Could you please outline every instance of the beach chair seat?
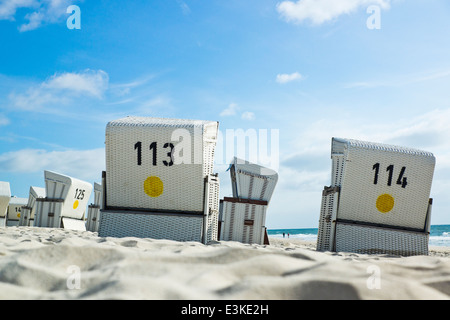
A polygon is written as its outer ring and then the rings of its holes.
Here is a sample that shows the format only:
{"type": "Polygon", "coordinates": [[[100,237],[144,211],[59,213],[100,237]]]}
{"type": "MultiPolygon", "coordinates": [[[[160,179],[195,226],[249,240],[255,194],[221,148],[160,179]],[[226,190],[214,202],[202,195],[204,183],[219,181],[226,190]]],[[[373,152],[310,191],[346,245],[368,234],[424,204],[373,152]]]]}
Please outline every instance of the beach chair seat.
{"type": "Polygon", "coordinates": [[[6,224],[7,227],[19,226],[20,219],[22,212],[22,207],[23,207],[27,204],[28,200],[28,199],[24,198],[12,197],[9,203],[6,224]]]}
{"type": "Polygon", "coordinates": [[[86,223],[86,227],[87,231],[96,232],[98,232],[99,223],[100,219],[100,210],[102,207],[102,185],[97,183],[94,183],[94,203],[89,205],[88,208],[88,213],[86,223]]]}
{"type": "Polygon", "coordinates": [[[6,223],[9,204],[11,197],[10,185],[9,182],[1,182],[0,180],[0,227],[6,227],[6,223]]]}
{"type": "Polygon", "coordinates": [[[234,157],[229,169],[231,178],[233,197],[235,198],[267,201],[269,203],[278,180],[278,174],[272,169],[241,159],[234,157]]]}
{"type": "Polygon", "coordinates": [[[387,253],[406,256],[428,254],[428,247],[432,202],[430,194],[436,159],[432,153],[410,148],[346,139],[333,138],[331,151],[332,165],[332,177],[331,185],[323,190],[317,242],[317,251],[343,251],[369,254],[374,253],[387,253]]]}
{"type": "Polygon", "coordinates": [[[267,201],[261,200],[252,200],[227,197],[220,201],[220,239],[226,241],[236,241],[249,244],[267,244],[266,237],[266,228],[265,224],[267,207],[267,201]]]}
{"type": "Polygon", "coordinates": [[[90,183],[61,174],[49,171],[44,171],[45,181],[45,188],[46,198],[40,198],[36,199],[37,203],[35,221],[34,225],[38,227],[51,228],[61,228],[75,230],[86,230],[85,221],[84,222],[86,208],[92,191],[92,186],[90,183]]]}
{"type": "Polygon", "coordinates": [[[36,199],[41,198],[45,198],[46,194],[45,193],[45,188],[33,187],[34,186],[30,187],[30,188],[28,201],[26,205],[27,206],[22,207],[22,212],[20,216],[19,226],[34,226],[34,222],[36,207],[36,199]]]}
{"type": "Polygon", "coordinates": [[[129,237],[128,236],[186,241],[199,241],[204,243],[217,239],[217,227],[219,200],[219,177],[213,173],[214,155],[218,131],[218,123],[214,121],[152,118],[148,117],[129,117],[109,122],[106,129],[106,171],[102,179],[103,193],[103,206],[100,211],[99,236],[129,237]]]}

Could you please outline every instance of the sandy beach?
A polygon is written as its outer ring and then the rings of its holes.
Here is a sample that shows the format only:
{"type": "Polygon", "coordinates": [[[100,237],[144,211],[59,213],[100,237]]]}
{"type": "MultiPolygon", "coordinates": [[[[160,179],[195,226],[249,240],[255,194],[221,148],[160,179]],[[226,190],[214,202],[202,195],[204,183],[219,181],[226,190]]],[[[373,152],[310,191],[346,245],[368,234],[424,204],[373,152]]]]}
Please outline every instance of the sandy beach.
{"type": "Polygon", "coordinates": [[[205,245],[199,243],[131,238],[99,238],[96,233],[53,229],[13,227],[0,230],[0,299],[121,299],[230,300],[353,299],[450,299],[450,247],[431,247],[429,256],[402,257],[387,255],[365,255],[350,253],[315,252],[315,244],[294,239],[270,238],[271,246],[251,245],[234,242],[216,242],[205,245]]]}

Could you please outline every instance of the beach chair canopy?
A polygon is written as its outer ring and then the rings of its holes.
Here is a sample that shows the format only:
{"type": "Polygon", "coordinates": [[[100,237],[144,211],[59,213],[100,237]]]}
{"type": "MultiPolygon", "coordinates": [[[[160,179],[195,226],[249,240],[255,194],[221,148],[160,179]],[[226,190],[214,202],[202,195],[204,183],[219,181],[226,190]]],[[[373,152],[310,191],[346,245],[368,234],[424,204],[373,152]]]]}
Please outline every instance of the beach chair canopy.
{"type": "Polygon", "coordinates": [[[216,143],[218,130],[218,122],[212,121],[152,118],[146,117],[129,117],[109,122],[106,129],[106,208],[113,209],[140,209],[158,211],[168,211],[190,213],[201,213],[204,208],[205,178],[212,173],[214,160],[214,151],[216,143]]]}
{"type": "Polygon", "coordinates": [[[10,185],[9,182],[1,182],[0,180],[0,218],[5,218],[7,213],[8,208],[11,197],[10,185]]]}
{"type": "Polygon", "coordinates": [[[233,197],[236,198],[245,199],[260,200],[270,202],[273,193],[278,180],[278,176],[277,172],[269,168],[240,159],[235,157],[230,166],[230,173],[232,184],[233,197]]]}
{"type": "Polygon", "coordinates": [[[429,227],[430,213],[430,194],[435,164],[435,158],[432,153],[415,149],[349,139],[333,138],[331,151],[332,165],[332,185],[325,189],[322,204],[322,209],[318,240],[318,249],[323,248],[339,251],[352,251],[363,250],[367,252],[384,251],[409,253],[425,251],[421,249],[415,250],[414,245],[420,243],[423,249],[428,237],[424,238],[429,227]],[[410,245],[404,245],[406,237],[418,239],[408,241],[410,245]],[[326,245],[320,243],[327,234],[326,245]],[[330,243],[332,247],[326,246],[330,243]]]}
{"type": "Polygon", "coordinates": [[[49,171],[44,171],[45,181],[45,190],[47,199],[54,200],[63,200],[61,217],[76,219],[83,219],[89,199],[91,195],[93,187],[90,183],[77,179],[61,174],[49,171]]]}

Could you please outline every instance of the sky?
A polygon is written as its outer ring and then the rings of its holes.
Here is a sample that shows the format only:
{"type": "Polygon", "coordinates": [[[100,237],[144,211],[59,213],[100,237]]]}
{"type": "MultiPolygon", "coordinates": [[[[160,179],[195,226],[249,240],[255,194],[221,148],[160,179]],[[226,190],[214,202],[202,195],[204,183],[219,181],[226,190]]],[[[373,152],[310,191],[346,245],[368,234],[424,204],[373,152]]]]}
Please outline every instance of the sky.
{"type": "Polygon", "coordinates": [[[255,134],[258,145],[266,145],[268,158],[259,149],[255,155],[249,148],[246,156],[278,171],[279,180],[267,212],[266,225],[269,229],[318,227],[322,189],[331,183],[331,138],[338,137],[398,145],[432,152],[437,159],[431,194],[434,201],[431,224],[450,224],[450,94],[450,2],[446,0],[225,0],[110,0],[84,1],[54,0],[0,0],[0,181],[10,181],[13,196],[27,198],[30,186],[44,187],[43,170],[51,170],[93,183],[100,181],[105,165],[105,131],[107,122],[129,116],[179,118],[219,121],[220,138],[217,149],[215,170],[221,179],[221,197],[232,195],[228,167],[238,143],[226,138],[228,133],[245,132],[255,134]],[[79,12],[67,9],[73,5],[78,6],[79,12]]]}

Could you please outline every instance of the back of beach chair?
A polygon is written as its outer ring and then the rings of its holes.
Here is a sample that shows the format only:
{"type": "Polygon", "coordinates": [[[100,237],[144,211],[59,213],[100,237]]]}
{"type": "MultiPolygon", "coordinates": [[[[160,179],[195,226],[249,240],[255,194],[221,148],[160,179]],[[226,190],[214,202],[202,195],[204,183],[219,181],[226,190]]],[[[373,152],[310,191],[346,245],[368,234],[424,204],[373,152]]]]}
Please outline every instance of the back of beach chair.
{"type": "Polygon", "coordinates": [[[217,239],[217,227],[219,200],[219,178],[213,174],[214,154],[218,131],[218,121],[152,118],[148,117],[129,117],[109,122],[106,129],[106,171],[103,178],[104,206],[100,213],[99,236],[127,237],[131,236],[145,238],[167,239],[181,241],[199,241],[204,243],[217,239]]]}
{"type": "Polygon", "coordinates": [[[8,213],[7,217],[6,226],[10,227],[15,226],[19,226],[20,219],[22,212],[22,207],[26,205],[29,199],[23,198],[12,197],[9,203],[8,209],[8,213]]]}
{"type": "Polygon", "coordinates": [[[6,227],[7,212],[8,210],[9,203],[11,199],[11,195],[10,186],[9,182],[0,182],[0,227],[6,227]]]}
{"type": "Polygon", "coordinates": [[[233,198],[225,197],[220,203],[220,213],[219,217],[220,225],[220,232],[219,239],[227,241],[235,241],[252,244],[268,244],[265,224],[267,208],[274,191],[278,178],[278,174],[273,170],[235,157],[230,166],[230,174],[233,194],[233,198]]]}
{"type": "Polygon", "coordinates": [[[246,199],[261,200],[269,203],[278,180],[278,174],[273,170],[260,165],[249,162],[235,157],[230,166],[230,173],[232,184],[233,198],[246,199]]]}
{"type": "Polygon", "coordinates": [[[354,140],[333,138],[331,154],[332,162],[332,184],[323,191],[317,243],[317,251],[342,251],[362,253],[388,253],[406,256],[428,254],[428,242],[430,229],[431,205],[430,193],[436,158],[431,153],[414,149],[354,140]]]}
{"type": "Polygon", "coordinates": [[[226,241],[237,241],[242,243],[255,244],[264,244],[266,229],[265,225],[267,206],[267,201],[257,200],[250,200],[226,197],[220,201],[221,222],[220,239],[226,241]]]}
{"type": "Polygon", "coordinates": [[[84,219],[86,209],[92,190],[92,186],[90,183],[61,174],[49,171],[44,172],[45,179],[46,199],[37,199],[37,205],[35,221],[35,226],[53,228],[62,228],[76,230],[86,230],[84,219]]]}
{"type": "Polygon", "coordinates": [[[94,203],[89,205],[88,208],[88,213],[87,217],[86,226],[87,231],[96,232],[98,232],[99,223],[100,219],[100,210],[102,207],[102,185],[97,183],[94,183],[94,203]]]}
{"type": "Polygon", "coordinates": [[[19,225],[22,226],[34,226],[35,213],[36,209],[36,199],[41,198],[45,198],[46,194],[45,192],[45,188],[33,187],[34,186],[30,187],[30,188],[28,201],[26,206],[22,207],[22,213],[21,213],[19,225]]]}

